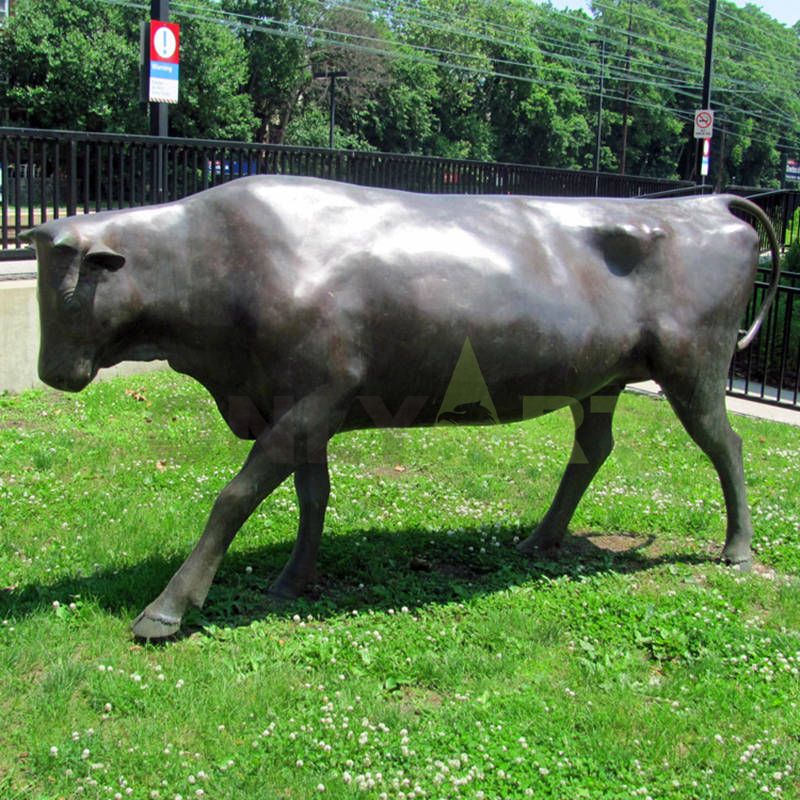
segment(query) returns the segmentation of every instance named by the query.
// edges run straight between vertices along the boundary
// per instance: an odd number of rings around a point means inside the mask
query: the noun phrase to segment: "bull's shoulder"
[[[668,231],[665,227],[645,221],[633,221],[629,222],[604,222],[586,230],[590,245],[597,250],[612,272],[624,275],[628,274],[638,267],[648,262],[658,250],[659,246],[668,236]]]

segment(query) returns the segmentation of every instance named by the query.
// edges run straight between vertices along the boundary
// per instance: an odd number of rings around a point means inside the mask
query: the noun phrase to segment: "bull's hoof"
[[[181,619],[172,618],[149,611],[146,608],[136,619],[132,626],[132,631],[135,637],[146,640],[161,640],[172,636],[176,634],[180,628]]]
[[[752,571],[753,567],[753,561],[752,556],[742,557],[736,557],[728,556],[723,552],[720,558],[720,562],[725,565],[744,573],[748,573]]]
[[[544,554],[554,555],[560,550],[563,540],[563,534],[555,535],[537,528],[531,535],[516,545],[517,550],[522,553],[527,555]]]
[[[268,595],[270,600],[277,605],[284,604],[297,599],[302,595],[306,584],[286,579],[279,578],[270,585],[268,591]]]

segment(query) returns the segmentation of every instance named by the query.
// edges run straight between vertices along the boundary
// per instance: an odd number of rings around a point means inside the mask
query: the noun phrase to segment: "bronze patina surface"
[[[752,528],[746,499],[740,440],[729,425],[724,404],[725,379],[755,275],[759,239],[750,225],[730,213],[732,208],[768,221],[752,203],[728,196],[659,200],[561,199],[508,196],[422,195],[292,177],[243,178],[167,205],[53,220],[25,234],[36,245],[42,332],[39,372],[45,383],[76,392],[91,382],[98,369],[126,360],[162,359],[206,386],[234,434],[255,442],[242,471],[221,491],[197,546],[160,594],[135,621],[134,633],[143,638],[161,638],[175,633],[188,606],[202,604],[225,551],[243,522],[272,490],[293,474],[299,503],[299,531],[291,558],[271,588],[277,596],[297,596],[313,577],[329,491],[326,444],[335,433],[355,428],[514,421],[571,405],[576,423],[575,447],[554,501],[535,532],[519,546],[525,551],[557,546],[586,487],[613,447],[611,420],[618,395],[628,381],[658,380],[687,431],[714,463],[723,488],[728,518],[723,558],[732,564],[750,564]],[[481,379],[465,379],[456,399],[452,389],[461,364],[473,364]],[[767,305],[778,281],[777,245],[772,231],[774,270]],[[764,308],[743,342],[753,337]]]

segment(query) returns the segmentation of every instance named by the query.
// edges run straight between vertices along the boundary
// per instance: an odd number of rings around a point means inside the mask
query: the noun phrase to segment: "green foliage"
[[[247,61],[247,90],[257,122],[255,141],[283,142],[284,131],[293,115],[300,96],[311,80],[306,41],[299,34],[301,25],[312,21],[314,13],[313,4],[305,0],[224,0],[221,6],[224,10],[232,12],[239,23],[236,27],[236,34],[245,50]],[[258,20],[270,20],[268,29],[276,32],[274,36],[254,29],[252,23]]]
[[[328,115],[317,105],[310,105],[299,115],[290,120],[284,132],[284,141],[288,144],[300,146],[321,147],[329,147],[330,127]],[[334,130],[334,148],[339,149],[351,149],[363,151],[373,149],[369,143],[356,134],[344,132],[341,127],[337,125]]]
[[[19,0],[0,34],[2,67],[9,80],[1,90],[12,123],[44,128],[140,133],[149,131],[146,113],[139,105],[139,25],[147,17],[139,11],[95,0],[58,0],[46,4],[29,0]],[[255,124],[248,97],[242,91],[247,81],[246,51],[229,29],[194,16],[183,18],[178,8],[173,16],[181,25],[181,79],[179,103],[170,110],[170,131],[173,135],[249,139]],[[208,2],[205,8],[215,10],[216,4]]]
[[[702,85],[706,5],[695,0],[593,0],[591,15],[518,0],[498,4],[477,0],[380,0],[321,3],[316,0],[198,0],[190,5],[174,4],[171,15],[182,24],[181,100],[171,113],[173,134],[296,144],[327,144],[320,121],[328,114],[327,81],[313,79],[314,72],[345,71],[348,77],[337,82],[337,141],[346,147],[579,168],[594,167],[602,59],[601,170],[662,177],[695,177],[697,146],[691,128]],[[19,0],[0,37],[0,62],[10,82],[0,89],[12,123],[36,126],[137,132],[146,129],[146,118],[137,103],[139,23],[145,10],[98,0],[55,0],[50,4]],[[719,3],[712,95],[717,120],[711,160],[714,184],[779,185],[781,150],[794,155],[800,131],[800,96],[796,90],[800,37],[753,6]]]
[[[141,606],[158,593],[195,541],[217,492],[232,476],[250,448],[227,431],[211,399],[189,380],[166,372],[94,384],[79,395],[36,392],[0,398],[0,708],[3,720],[0,791],[4,797],[252,798],[279,797],[593,798],[790,797],[796,793],[800,691],[800,475],[785,468],[800,458],[796,428],[736,417],[733,423],[743,438],[759,565],[748,575],[715,564],[725,531],[719,482],[666,403],[623,394],[616,420],[617,448],[583,500],[560,558],[523,558],[512,545],[540,519],[557,485],[572,435],[568,413],[514,426],[359,432],[335,437],[331,448],[332,494],[321,556],[321,585],[308,597],[280,609],[270,605],[264,592],[291,550],[297,516],[291,481],[266,501],[234,541],[203,609],[190,615],[185,637],[159,646],[131,642],[127,628]]]
[[[0,90],[12,121],[36,127],[90,130],[141,132],[147,123],[138,107],[138,23],[130,10],[93,0],[54,0],[45,4],[26,0],[19,0],[14,6],[14,12],[0,32],[2,73],[9,77]]]
[[[784,272],[791,272],[800,273],[800,238],[794,241],[787,249],[783,257],[781,267]]]
[[[229,29],[214,22],[191,17],[181,18],[180,9],[175,9],[179,12],[174,16],[181,24],[181,81],[179,102],[170,113],[170,128],[181,136],[230,139],[249,141],[256,124],[250,99],[244,90],[248,81],[248,59],[244,45]],[[216,4],[208,1],[205,6],[212,11],[216,11]],[[194,1],[195,12],[200,4]]]

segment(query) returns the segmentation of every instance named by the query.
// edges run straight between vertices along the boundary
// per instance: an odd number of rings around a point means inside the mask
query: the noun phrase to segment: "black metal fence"
[[[249,174],[281,174],[323,177],[357,184],[435,193],[477,193],[575,196],[647,197],[696,193],[708,190],[686,182],[509,164],[479,162],[421,156],[139,136],[0,128],[0,257],[31,257],[31,250],[18,247],[17,234],[46,220],[74,214],[167,202]],[[800,409],[798,386],[800,379],[800,299],[800,273],[784,274],[776,302],[751,348],[733,358],[729,379],[729,393]],[[800,238],[800,191],[765,191],[744,187],[726,187],[726,191],[748,196],[766,210],[784,246]],[[760,305],[767,283],[766,274],[760,273],[743,327],[747,326]],[[769,248],[762,231],[762,249]]]
[[[728,390],[730,394],[773,404],[800,409],[800,272],[783,272],[778,293],[758,335],[749,348],[734,355],[729,373]],[[761,305],[767,288],[771,267],[759,268],[759,275],[747,309],[744,327],[748,327]]]
[[[725,192],[739,195],[750,199],[762,208],[770,219],[781,243],[786,246],[800,239],[800,191],[794,190],[765,190],[753,187],[727,186]],[[761,230],[761,242],[762,250],[767,250],[769,246],[766,232]]]
[[[372,152],[361,152],[215,141],[7,128],[0,128],[0,177],[3,181],[0,214],[0,246],[7,252],[17,247],[16,236],[24,229],[51,218],[73,214],[145,205],[174,200],[241,176],[257,174],[284,174],[322,177],[364,185],[437,193],[479,193],[635,197],[692,185],[684,182],[518,165]]]

